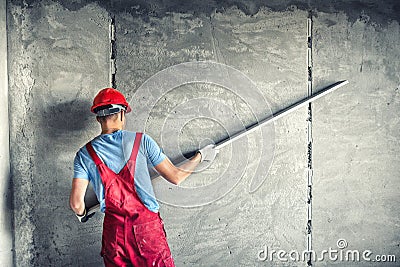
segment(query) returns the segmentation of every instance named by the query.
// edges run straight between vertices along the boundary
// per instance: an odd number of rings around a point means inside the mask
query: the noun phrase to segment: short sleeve
[[[155,166],[162,162],[166,157],[164,153],[163,153],[161,149],[155,141],[149,136],[145,134],[143,136],[143,140],[148,158],[150,162],[153,166]]]
[[[76,178],[89,179],[88,172],[88,171],[83,162],[81,154],[82,153],[80,150],[78,153],[77,151],[74,161],[74,178]]]

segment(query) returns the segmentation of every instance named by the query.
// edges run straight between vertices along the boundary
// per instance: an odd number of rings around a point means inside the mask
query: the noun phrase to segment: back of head
[[[105,88],[100,90],[93,100],[93,104],[91,108],[91,112],[96,114],[96,116],[101,117],[107,116],[118,113],[123,110],[127,113],[131,112],[131,108],[125,98],[123,94],[117,90],[113,88]]]

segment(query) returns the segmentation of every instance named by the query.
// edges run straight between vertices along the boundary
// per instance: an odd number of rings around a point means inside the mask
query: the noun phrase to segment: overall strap
[[[92,145],[91,142],[89,142],[86,144],[86,148],[89,154],[95,163],[96,165],[97,166],[103,163],[101,159],[98,156],[94,150]]]
[[[136,161],[137,156],[140,148],[140,145],[143,133],[139,132],[136,133],[136,134],[134,143],[131,155],[129,161]]]
[[[139,151],[141,140],[143,133],[136,133],[136,135],[132,151],[129,161],[136,161],[137,155]],[[103,163],[103,161],[99,158],[97,154],[94,150],[92,145],[89,141],[86,145],[86,149],[96,165],[97,166]]]

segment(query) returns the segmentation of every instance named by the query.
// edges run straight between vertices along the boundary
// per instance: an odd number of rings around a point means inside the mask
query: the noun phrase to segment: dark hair
[[[114,106],[112,105],[104,105],[106,106],[101,106],[94,109],[93,112],[96,113],[99,111],[106,109],[112,108]],[[117,104],[125,108],[126,111],[127,108],[128,107],[122,104]]]
[[[113,120],[114,121],[118,119],[118,114],[120,113],[117,113],[113,114],[105,116],[97,116],[97,120],[98,119],[100,123],[103,123],[109,120]]]

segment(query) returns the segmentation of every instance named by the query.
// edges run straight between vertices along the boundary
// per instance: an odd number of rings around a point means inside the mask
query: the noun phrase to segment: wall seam
[[[1,59],[0,74],[1,108],[2,131],[0,140],[1,146],[0,156],[2,160],[0,164],[0,197],[1,195],[0,204],[1,213],[0,216],[0,236],[2,241],[0,244],[0,262],[5,265],[14,264],[14,222],[13,187],[11,178],[10,149],[10,134],[9,83],[9,65],[8,61],[9,57],[8,40],[8,0],[1,0],[0,9],[1,17],[0,28],[1,38],[0,48],[2,57]]]
[[[307,251],[311,253],[308,254],[307,266],[313,266],[312,239],[312,186],[313,173],[312,156],[312,148],[313,144],[312,133],[312,105],[311,101],[308,105],[307,132],[307,196]],[[307,86],[308,96],[312,96],[312,86],[313,88],[312,79],[313,79],[312,72],[313,67],[312,56],[312,32],[313,22],[312,11],[310,10],[308,14],[307,23],[307,65],[308,77]]]
[[[110,43],[110,85],[112,88],[116,88],[116,47],[115,28],[115,16],[111,14],[110,15],[109,35]]]

